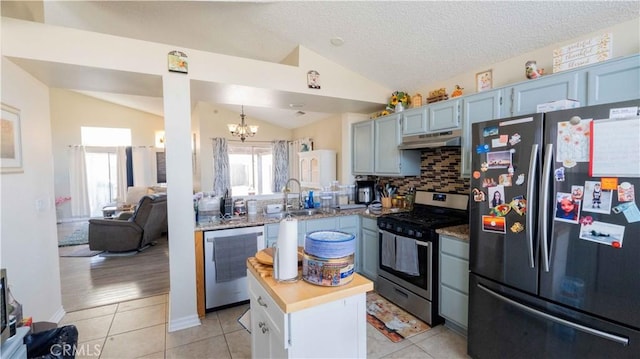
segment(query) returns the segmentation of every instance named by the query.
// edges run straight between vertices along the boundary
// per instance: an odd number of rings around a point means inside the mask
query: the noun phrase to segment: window
[[[92,217],[97,217],[102,216],[102,207],[115,202],[117,194],[117,171],[116,146],[131,146],[131,130],[126,128],[81,127],[81,140],[83,145],[87,146],[86,151],[86,168],[89,202]]]
[[[229,153],[231,192],[234,196],[242,196],[251,194],[272,194],[272,150],[270,146],[234,145],[230,144],[228,148]]]

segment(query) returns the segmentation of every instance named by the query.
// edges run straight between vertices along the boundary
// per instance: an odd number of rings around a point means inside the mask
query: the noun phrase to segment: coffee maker
[[[355,194],[356,204],[369,204],[375,200],[375,181],[369,180],[357,180],[356,183]]]

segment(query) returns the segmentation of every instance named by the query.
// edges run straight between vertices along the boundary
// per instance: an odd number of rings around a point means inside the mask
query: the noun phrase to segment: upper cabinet
[[[595,105],[630,100],[640,98],[640,60],[638,55],[630,58],[626,58],[616,61],[609,62],[587,68],[587,85],[588,89],[587,102],[588,105]]]
[[[420,107],[411,109],[402,112],[402,136],[418,135],[422,134],[426,134],[428,131],[428,125],[427,121],[428,113],[426,107]]]
[[[354,175],[401,176],[416,176],[420,174],[420,151],[414,150],[401,150],[397,148],[401,141],[402,135],[401,114],[393,114],[375,119],[352,124],[352,169]]]
[[[463,120],[461,152],[461,173],[462,177],[469,177],[471,165],[471,141],[471,124],[486,121],[502,117],[504,112],[503,107],[503,89],[498,89],[479,93],[473,95],[467,96],[462,99],[462,116]]]
[[[510,114],[506,114],[502,117],[515,116],[536,113],[538,104],[565,99],[570,99],[579,101],[581,106],[586,103],[586,74],[583,72],[571,72],[563,74],[558,74],[551,76],[545,76],[538,79],[525,82],[506,88],[510,92],[512,97]]]
[[[460,100],[457,99],[453,100],[427,105],[428,113],[428,128],[429,132],[435,132],[456,129],[460,128]]]
[[[331,150],[317,150],[313,151],[303,152],[298,153],[300,174],[299,178],[302,186],[312,188],[320,189],[324,186],[329,186],[332,181],[336,180],[336,152]]]
[[[556,74],[544,76],[540,78],[493,90],[462,97],[462,110],[463,126],[461,176],[469,177],[471,170],[470,156],[472,151],[470,133],[471,124],[488,120],[536,113],[538,104],[566,99],[578,100],[581,106],[588,106],[622,101],[640,98],[640,55],[633,55],[623,58],[617,59]],[[442,102],[443,106],[451,101]]]

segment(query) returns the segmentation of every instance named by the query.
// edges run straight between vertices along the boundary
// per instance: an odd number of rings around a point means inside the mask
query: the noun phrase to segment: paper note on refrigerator
[[[603,177],[607,176],[616,177],[640,177],[640,118],[628,118],[624,119],[611,119],[595,121],[591,121],[591,149],[590,176],[595,177]]]

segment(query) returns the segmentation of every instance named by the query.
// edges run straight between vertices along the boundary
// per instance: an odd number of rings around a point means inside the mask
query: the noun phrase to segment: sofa
[[[91,250],[99,250],[116,253],[129,252],[135,253],[143,250],[156,243],[157,239],[168,231],[166,194],[150,194],[142,196],[133,212],[111,219],[90,219],[88,234],[89,246]]]

